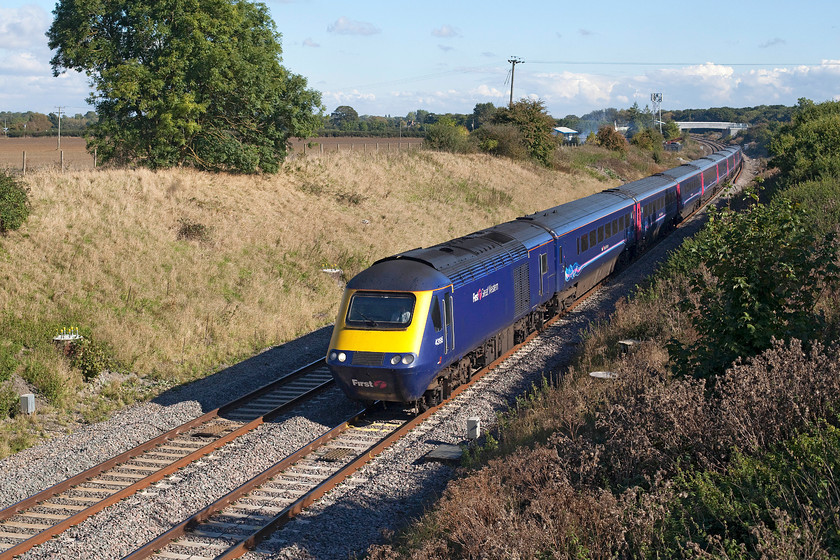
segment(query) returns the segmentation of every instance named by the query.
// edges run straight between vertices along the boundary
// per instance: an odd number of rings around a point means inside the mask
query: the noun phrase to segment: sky
[[[651,93],[662,93],[662,110],[728,106],[793,105],[803,96],[817,102],[840,99],[840,3],[836,0],[757,0],[651,3],[610,0],[538,0],[525,3],[463,0],[409,2],[401,0],[264,0],[282,36],[283,66],[307,78],[309,87],[320,91],[326,115],[342,105],[352,106],[360,115],[404,116],[418,108],[434,113],[471,113],[477,103],[508,104],[513,84],[513,99],[542,100],[551,116],[581,115],[602,108],[652,107]],[[0,111],[83,113],[92,109],[86,102],[91,87],[83,74],[69,70],[54,78],[45,34],[51,23],[55,0],[3,0],[0,4]]]

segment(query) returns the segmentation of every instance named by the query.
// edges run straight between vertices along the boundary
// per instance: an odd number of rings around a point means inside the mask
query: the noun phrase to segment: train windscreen
[[[345,322],[348,327],[375,329],[400,329],[405,328],[411,323],[415,304],[415,295],[406,293],[364,292],[360,291],[353,295],[350,302]]]

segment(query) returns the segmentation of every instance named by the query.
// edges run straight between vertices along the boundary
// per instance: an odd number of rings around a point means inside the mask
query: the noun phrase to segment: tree
[[[816,104],[809,100],[801,98],[791,123],[782,127],[770,146],[773,157],[771,163],[778,167],[787,182],[792,183],[822,178],[837,179],[840,175],[840,102],[834,101]]]
[[[424,143],[429,148],[458,153],[467,151],[468,145],[467,140],[469,133],[465,127],[457,125],[454,119],[444,116],[439,119],[436,123],[429,125],[425,136]]]
[[[322,122],[319,92],[307,89],[305,78],[288,72],[280,63],[280,37],[265,5],[244,0],[156,0],[60,0],[53,12],[55,18],[47,34],[50,48],[57,51],[51,62],[55,76],[64,68],[86,73],[94,89],[88,100],[96,109],[99,121],[89,128],[88,148],[97,148],[102,161],[139,164],[155,168],[189,164],[203,169],[275,172],[288,149],[288,138],[309,136]]]
[[[526,147],[532,158],[547,166],[551,165],[554,153],[557,146],[557,140],[550,134],[555,125],[554,119],[546,112],[544,102],[540,100],[533,100],[523,99],[506,108],[499,108],[494,114],[492,120],[493,124],[512,125],[519,129]]]
[[[476,104],[470,119],[470,128],[474,130],[491,121],[496,109],[493,103],[488,102],[486,103],[480,103]]]
[[[688,271],[690,288],[696,297],[683,299],[682,310],[691,312],[691,320],[699,338],[692,344],[684,345],[673,339],[668,346],[678,374],[705,377],[720,373],[738,357],[751,357],[770,347],[773,338],[811,340],[819,334],[825,322],[816,305],[825,294],[830,294],[840,280],[834,233],[818,237],[806,227],[806,208],[798,207],[782,196],[768,205],[756,204],[747,210],[737,213],[727,209],[719,211],[712,209],[707,227],[682,247],[676,261],[683,271]]]
[[[356,110],[349,106],[338,106],[333,112],[330,117],[331,124],[337,128],[344,130],[347,130],[359,120],[359,116]]]
[[[668,120],[663,127],[663,132],[665,139],[670,140],[679,138],[681,136],[681,132],[676,122],[672,120]]]
[[[626,138],[612,126],[602,126],[598,131],[596,137],[598,145],[614,151],[626,152],[628,148],[628,144]]]

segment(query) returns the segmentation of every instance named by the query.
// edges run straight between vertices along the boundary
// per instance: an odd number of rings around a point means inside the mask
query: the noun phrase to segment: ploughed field
[[[80,137],[62,137],[59,144],[58,137],[38,137],[16,138],[0,137],[0,167],[19,172],[23,170],[25,153],[26,171],[50,168],[61,169],[62,152],[65,170],[77,170],[92,169],[94,165],[94,156],[86,150],[85,140]],[[337,151],[402,151],[419,148],[424,139],[415,137],[407,138],[363,138],[341,137],[321,137],[303,140],[291,139],[292,155],[329,153]]]

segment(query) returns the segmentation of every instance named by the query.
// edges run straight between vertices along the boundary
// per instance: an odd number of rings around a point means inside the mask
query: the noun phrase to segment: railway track
[[[538,334],[534,333],[526,340],[473,377],[471,383],[457,388],[450,399],[419,416],[411,418],[369,410],[365,415],[350,417],[332,430],[126,557],[130,559],[154,557],[172,559],[235,558],[254,548],[262,540],[458,395]],[[304,397],[280,396],[293,379],[304,378],[303,370],[320,372],[323,383],[316,391],[332,382],[329,373],[319,361],[249,395],[213,411],[117,457],[0,512],[0,539],[19,542],[0,542],[0,560],[20,554],[125,497],[135,493],[273,418]]]
[[[244,396],[216,409],[66,480],[0,511],[0,560],[12,558],[48,540],[111,505],[148,487],[187,465],[201,459],[333,384],[333,380],[323,360],[318,360]]]
[[[489,365],[475,372],[469,382],[456,387],[449,398],[417,415],[385,409],[378,403],[347,420],[190,517],[122,559],[137,560],[148,558],[175,560],[220,560],[238,558],[254,548],[302,511],[408,433],[422,424],[431,416],[483,380],[499,365],[538,336],[539,332],[534,333]],[[546,327],[562,317],[558,315],[545,323]],[[574,304],[569,310],[584,301],[585,297]]]

